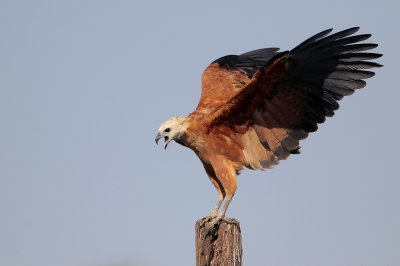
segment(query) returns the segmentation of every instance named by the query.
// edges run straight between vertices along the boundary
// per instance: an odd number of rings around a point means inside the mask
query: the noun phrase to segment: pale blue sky
[[[400,174],[397,166],[400,148],[398,64],[400,58],[398,48],[399,4],[391,1],[89,1],[0,1],[0,266],[80,266],[109,265],[179,266],[194,265],[194,225],[196,220],[207,215],[215,205],[218,195],[193,151],[171,143],[166,152],[153,141],[160,124],[171,116],[186,115],[195,109],[200,95],[200,79],[203,69],[218,57],[265,47],[290,49],[317,32],[332,27],[336,31],[355,26],[361,26],[360,33],[373,33],[372,41],[380,44],[376,51],[385,54],[378,62],[384,65],[362,90],[343,100],[339,111],[306,140],[301,142],[302,155],[291,157],[273,169],[261,172],[244,170],[238,179],[239,187],[226,215],[241,221],[245,265],[353,266],[400,265]]]

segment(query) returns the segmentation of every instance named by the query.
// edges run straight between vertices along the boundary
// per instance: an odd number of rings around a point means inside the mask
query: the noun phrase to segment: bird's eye
[[[163,131],[166,132],[170,132],[170,128],[167,128]]]

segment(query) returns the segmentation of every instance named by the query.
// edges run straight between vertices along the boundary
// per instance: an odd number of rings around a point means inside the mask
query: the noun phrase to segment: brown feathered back
[[[299,153],[299,140],[306,138],[309,132],[317,131],[317,124],[325,122],[325,117],[333,116],[335,110],[339,108],[338,101],[344,97],[365,86],[364,79],[372,77],[374,73],[363,69],[381,66],[367,60],[379,58],[380,54],[360,52],[374,48],[378,45],[369,43],[355,44],[369,38],[369,34],[351,36],[360,28],[352,28],[328,36],[331,30],[324,31],[310,38],[289,52],[277,53],[277,48],[262,49],[238,56],[227,56],[214,61],[204,72],[202,79],[202,92],[200,102],[194,114],[205,114],[202,123],[212,131],[221,126],[228,127],[235,133],[236,142],[240,143],[249,167],[255,169],[267,168],[294,153]]]

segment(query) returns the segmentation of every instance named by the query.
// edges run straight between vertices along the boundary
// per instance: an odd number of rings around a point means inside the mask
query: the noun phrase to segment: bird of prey
[[[219,192],[219,200],[207,219],[214,225],[223,218],[237,187],[237,176],[244,167],[255,170],[270,168],[281,160],[287,159],[290,154],[300,154],[299,141],[306,138],[309,133],[317,130],[317,124],[325,122],[326,117],[331,117],[339,107],[338,101],[366,85],[365,79],[374,76],[374,72],[364,70],[383,66],[369,60],[381,57],[378,53],[364,52],[377,47],[375,43],[358,43],[370,38],[370,34],[353,35],[360,29],[356,27],[331,34],[332,29],[325,30],[311,37],[290,51],[278,52],[279,48],[266,48],[248,52],[240,55],[228,55],[215,60],[203,71],[201,96],[196,110],[187,116],[176,116],[163,123],[159,129],[155,140],[165,139],[164,149],[172,140],[193,150],[201,161],[209,178]],[[223,200],[226,199],[223,209],[218,213]]]

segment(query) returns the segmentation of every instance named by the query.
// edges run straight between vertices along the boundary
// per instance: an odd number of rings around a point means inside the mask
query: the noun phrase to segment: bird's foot
[[[209,230],[213,229],[218,227],[219,223],[224,217],[224,215],[220,213],[220,214],[212,216],[210,215],[205,224],[206,229]]]

